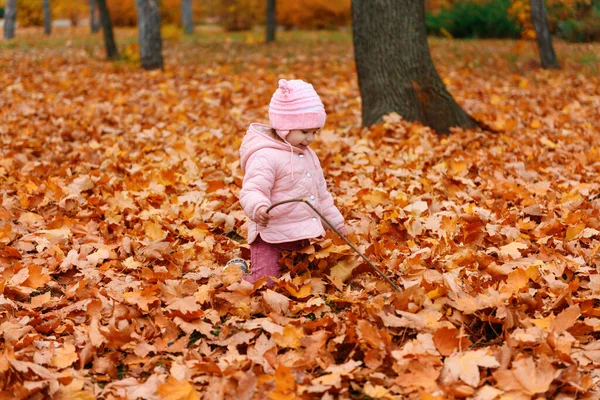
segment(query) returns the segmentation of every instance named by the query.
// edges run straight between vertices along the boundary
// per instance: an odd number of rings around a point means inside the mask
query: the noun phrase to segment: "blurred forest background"
[[[426,0],[426,23],[429,34],[457,38],[516,38],[535,39],[535,34],[531,21],[529,0],[458,0]],[[277,25],[286,29],[330,29],[349,28],[351,15],[351,0],[307,0],[300,2],[293,0],[282,0],[277,2]],[[550,29],[553,35],[566,41],[583,42],[600,40],[600,0],[548,0],[546,4]],[[228,31],[238,31],[251,29],[265,23],[265,0],[207,0],[192,2],[194,24],[219,26]],[[90,0],[51,0],[50,7],[53,20],[68,20],[72,26],[89,24]],[[42,26],[44,22],[42,0],[17,0],[17,21],[20,26]],[[137,22],[135,0],[107,0],[114,26],[135,26]],[[162,27],[181,26],[181,13],[180,0],[160,0]],[[3,18],[3,8],[6,0],[0,0],[0,18]]]

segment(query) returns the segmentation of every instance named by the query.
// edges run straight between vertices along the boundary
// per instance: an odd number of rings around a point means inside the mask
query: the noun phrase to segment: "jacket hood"
[[[240,166],[243,173],[245,173],[247,161],[257,151],[264,148],[270,148],[282,150],[287,152],[294,151],[292,152],[302,153],[302,150],[290,145],[290,144],[280,141],[272,137],[267,131],[272,128],[267,125],[256,123],[251,123],[242,141],[240,149]]]

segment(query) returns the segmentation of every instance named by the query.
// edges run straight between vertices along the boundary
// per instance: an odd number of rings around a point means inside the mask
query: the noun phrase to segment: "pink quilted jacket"
[[[289,203],[276,207],[269,212],[271,219],[266,227],[262,227],[254,222],[255,211],[263,205],[268,206],[277,202],[293,198],[306,198],[339,230],[344,226],[344,218],[334,204],[331,194],[327,191],[326,184],[318,158],[312,149],[292,147],[271,137],[265,130],[270,128],[266,125],[254,123],[250,125],[240,147],[241,167],[244,177],[240,198],[241,205],[250,219],[248,235],[248,243],[252,243],[259,233],[264,241],[270,243],[280,243],[303,239],[314,238],[325,234],[324,226],[327,226],[310,207],[303,203]]]

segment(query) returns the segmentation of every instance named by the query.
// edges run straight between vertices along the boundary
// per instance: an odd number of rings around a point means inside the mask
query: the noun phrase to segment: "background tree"
[[[6,0],[4,12],[4,39],[10,39],[14,38],[15,34],[16,16],[17,13],[16,0]]]
[[[276,0],[267,0],[266,13],[266,41],[267,43],[275,41],[276,35]]]
[[[547,17],[546,8],[544,0],[530,0],[531,12],[531,16],[535,31],[538,48],[543,68],[550,69],[559,69],[560,67],[554,50]]]
[[[48,0],[43,0],[43,4],[44,24],[44,32],[47,36],[51,34],[52,26],[51,14],[50,5],[50,1]]]
[[[96,13],[97,9],[97,5],[96,0],[90,0],[89,2],[90,16],[90,27],[91,33],[97,33],[101,27],[101,25],[98,18]]]
[[[370,125],[380,121],[383,116],[391,112],[396,112],[409,121],[419,121],[431,127],[438,133],[449,133],[449,128],[457,126],[471,128],[477,126],[476,121],[465,112],[448,92],[433,64],[427,41],[424,5],[423,0],[352,0],[353,38],[358,79],[362,102],[362,119],[364,125]]]
[[[107,58],[112,60],[116,60],[120,58],[118,50],[114,39],[112,23],[109,10],[106,3],[106,0],[96,0],[100,13],[100,20],[103,31],[103,35],[107,54]]]
[[[191,0],[181,0],[181,17],[183,29],[185,34],[192,34],[194,29],[193,21],[192,17],[193,15],[192,4]]]
[[[139,39],[141,62],[143,69],[150,70],[163,68],[162,45],[162,41],[160,29],[160,11],[156,0],[136,0],[136,5],[138,21]]]

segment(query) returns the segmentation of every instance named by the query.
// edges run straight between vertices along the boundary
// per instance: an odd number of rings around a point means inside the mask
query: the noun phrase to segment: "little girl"
[[[323,104],[312,85],[300,80],[288,80],[280,79],[278,88],[272,97],[269,107],[270,126],[256,123],[251,124],[244,138],[240,149],[241,167],[244,177],[240,198],[241,205],[249,218],[248,239],[251,252],[251,274],[244,277],[250,283],[267,276],[281,277],[279,261],[282,251],[298,250],[308,244],[308,239],[324,235],[324,223],[314,211],[304,203],[288,203],[274,208],[267,214],[267,208],[277,202],[294,198],[306,198],[343,234],[347,234],[343,216],[336,207],[327,187],[319,161],[314,151],[308,147],[314,140],[318,130],[324,126],[326,115]]]

